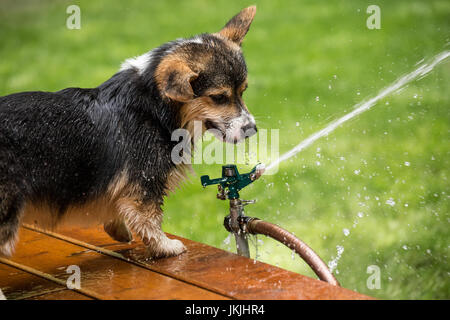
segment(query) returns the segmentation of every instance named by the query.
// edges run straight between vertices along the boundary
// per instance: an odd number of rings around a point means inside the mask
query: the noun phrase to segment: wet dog
[[[247,69],[241,48],[241,44],[255,15],[255,7],[249,7],[237,14],[217,33],[199,35],[166,43],[141,56],[126,60],[116,74],[95,89],[69,88],[56,92],[23,92],[0,97],[0,254],[11,255],[17,240],[18,228],[22,221],[36,224],[41,227],[52,229],[61,224],[77,222],[102,223],[106,232],[115,240],[125,242],[131,241],[133,232],[142,239],[152,257],[176,256],[186,249],[180,241],[168,238],[161,229],[163,214],[161,207],[165,196],[185,178],[189,165],[173,163],[171,152],[176,142],[171,140],[171,133],[179,127],[191,132],[195,121],[202,121],[202,130],[214,129],[218,137],[227,142],[237,143],[256,130],[255,121],[241,98],[247,86]]]

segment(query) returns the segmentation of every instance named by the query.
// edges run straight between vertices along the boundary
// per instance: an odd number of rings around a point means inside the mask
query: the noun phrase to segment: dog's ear
[[[176,57],[168,57],[162,60],[155,73],[156,80],[158,84],[159,88],[163,95],[172,100],[182,102],[187,102],[194,98],[194,93],[190,82],[197,78],[198,74],[191,70],[184,59],[174,56]]]
[[[244,9],[232,18],[219,33],[226,38],[234,42],[240,46],[244,37],[248,31],[253,20],[256,12],[256,6],[251,6]]]

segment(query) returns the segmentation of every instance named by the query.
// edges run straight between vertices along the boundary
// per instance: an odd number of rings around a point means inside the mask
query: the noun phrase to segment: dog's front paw
[[[159,258],[176,256],[186,251],[187,250],[183,243],[176,239],[170,239],[166,237],[157,242],[153,237],[150,241],[143,241],[147,246],[147,257],[152,258]]]
[[[168,242],[165,247],[164,250],[167,256],[176,256],[186,251],[187,250],[183,243],[179,240],[175,239],[168,239]]]

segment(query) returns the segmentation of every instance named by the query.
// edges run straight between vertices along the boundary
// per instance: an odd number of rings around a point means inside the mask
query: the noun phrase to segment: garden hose
[[[321,280],[327,282],[332,285],[339,286],[341,285],[339,283],[323,260],[306,244],[291,233],[285,230],[279,226],[256,218],[249,218],[246,223],[248,233],[255,235],[260,234],[270,237],[285,245],[296,252],[311,268],[319,278]]]

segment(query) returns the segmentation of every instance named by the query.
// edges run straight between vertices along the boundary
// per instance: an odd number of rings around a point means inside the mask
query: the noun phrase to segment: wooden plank
[[[55,292],[50,292],[48,293],[27,298],[27,300],[92,300],[92,299],[84,295],[72,290],[66,289],[67,290],[63,290]]]
[[[68,289],[67,288],[56,283],[18,269],[9,266],[4,264],[0,263],[0,288],[7,299],[32,299],[33,297],[40,296],[44,294],[57,294]],[[86,296],[76,293],[76,294],[84,297]]]
[[[92,298],[72,290],[66,289],[68,288],[59,284],[10,266],[0,263],[0,288],[7,300],[91,300]]]
[[[76,265],[81,269],[81,288],[97,293],[103,299],[227,299],[225,297],[205,289],[192,285],[109,256],[104,255],[64,241],[33,231],[21,228],[19,236],[20,238],[15,255],[10,259],[14,262],[25,265],[51,275],[56,278],[66,281],[70,274],[66,273],[67,266]]]
[[[0,264],[0,288],[7,299],[22,299],[36,295],[42,294],[42,292],[51,292],[57,290],[64,290],[65,288],[55,283],[6,265],[1,263]]]
[[[0,263],[4,264],[17,269],[44,279],[59,285],[63,288],[67,288],[68,286],[66,281],[57,278],[49,274],[33,268],[10,260],[5,258],[0,257]],[[102,298],[93,291],[85,288],[81,289],[82,288],[71,288],[74,290],[82,294],[97,300]]]
[[[114,242],[100,227],[91,229],[61,230],[62,235],[74,238],[119,253],[128,259],[144,264],[150,269],[174,278],[182,280],[237,299],[367,299],[371,298],[347,289],[330,285],[322,281],[317,280],[264,263],[250,259],[203,244],[179,237],[168,235],[169,237],[181,240],[186,246],[188,250],[180,256],[169,258],[147,261],[144,254],[144,247],[140,241],[136,241],[130,244],[122,244]]]

